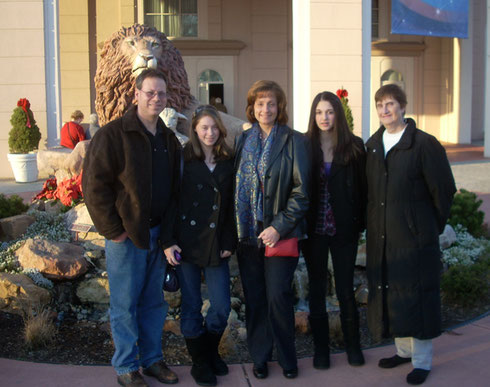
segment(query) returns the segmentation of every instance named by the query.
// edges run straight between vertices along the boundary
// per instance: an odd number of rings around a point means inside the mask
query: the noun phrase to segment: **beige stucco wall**
[[[30,101],[32,110],[42,135],[40,147],[44,144],[46,137],[45,66],[44,40],[43,25],[43,0],[24,1],[20,0],[10,1],[0,0],[0,58],[0,112],[0,178],[12,178],[13,174],[7,161],[8,145],[8,134],[10,130],[10,119],[12,112],[20,98],[26,98]]]
[[[59,5],[60,77],[62,122],[70,121],[70,114],[75,110],[81,110],[85,116],[84,122],[86,122],[90,113],[90,88],[89,65],[88,4],[86,0],[60,0]]]
[[[127,27],[135,23],[135,10],[134,8],[135,4],[134,0],[104,0],[102,1],[96,1],[96,11],[97,17],[96,21],[97,39],[97,44],[98,46],[104,42],[110,35],[122,27]],[[99,46],[97,50],[101,50]]]
[[[354,130],[357,135],[361,135],[362,103],[362,1],[358,0],[335,1],[331,0],[312,0],[310,5],[311,9],[311,101],[317,93],[324,91],[330,91],[334,93],[342,87],[349,92],[348,100],[354,117]]]
[[[253,0],[249,1],[229,0],[222,2],[209,0],[210,7],[215,3],[221,3],[222,39],[240,40],[247,46],[242,50],[237,58],[237,77],[235,85],[234,111],[236,116],[245,119],[246,98],[249,87],[257,80],[265,79],[275,81],[285,90],[290,106],[292,101],[291,92],[292,88],[291,79],[292,73],[290,51],[292,45],[291,41],[290,0]],[[289,108],[291,124],[292,109]]]

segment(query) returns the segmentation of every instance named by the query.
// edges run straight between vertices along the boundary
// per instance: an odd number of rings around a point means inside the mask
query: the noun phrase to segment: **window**
[[[384,72],[384,73],[381,77],[381,86],[383,86],[387,84],[395,84],[399,86],[403,90],[405,90],[405,83],[402,74],[394,70],[388,70]]]
[[[198,93],[199,97],[199,101],[203,104],[212,104],[214,105],[217,98],[220,98],[221,102],[224,103],[224,84],[222,76],[214,70],[208,69],[200,73],[199,80],[199,89]]]
[[[377,0],[372,0],[372,21],[371,25],[372,31],[372,40],[377,40],[379,37],[379,1]]]
[[[144,0],[144,24],[154,27],[166,34],[169,37],[198,37],[198,7],[197,0]]]

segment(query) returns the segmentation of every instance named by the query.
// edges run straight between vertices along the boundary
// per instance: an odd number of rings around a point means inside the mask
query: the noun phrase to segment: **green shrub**
[[[13,195],[7,198],[5,195],[0,193],[0,219],[20,214],[26,212],[28,208],[28,205],[25,205],[22,198],[17,195]]]
[[[483,231],[484,212],[478,209],[482,205],[482,200],[478,199],[477,195],[464,189],[461,189],[454,197],[453,203],[450,212],[450,216],[448,222],[450,225],[454,227],[459,224],[465,227],[469,233],[475,236],[479,236]]]
[[[352,132],[354,129],[354,121],[352,111],[348,104],[348,99],[346,98],[342,98],[341,101],[344,111],[349,128]]]
[[[9,152],[15,154],[25,154],[37,149],[41,138],[41,134],[35,120],[28,101],[24,99],[20,99],[17,106],[14,110],[10,122],[12,127],[9,133],[8,143],[9,145]],[[30,127],[28,127],[26,114],[20,105],[23,100],[29,117]]]
[[[487,253],[484,257],[480,258],[475,264],[469,266],[459,265],[452,266],[447,272],[443,274],[441,281],[441,287],[445,300],[451,303],[462,306],[471,307],[483,304],[487,304],[490,297],[490,254]]]

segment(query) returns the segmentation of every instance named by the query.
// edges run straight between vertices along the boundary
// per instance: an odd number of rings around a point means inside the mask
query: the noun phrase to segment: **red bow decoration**
[[[348,96],[348,94],[347,90],[343,89],[338,89],[336,93],[339,99],[340,99],[344,98]]]
[[[22,98],[17,102],[17,106],[22,108],[26,115],[27,121],[26,126],[31,129],[31,125],[29,117],[28,110],[30,107],[30,103],[26,98]]]

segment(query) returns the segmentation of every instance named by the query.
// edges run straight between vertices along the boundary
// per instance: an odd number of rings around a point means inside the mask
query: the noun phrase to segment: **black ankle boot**
[[[217,386],[217,380],[215,375],[208,364],[208,358],[207,341],[205,335],[195,338],[185,338],[188,351],[192,359],[193,364],[191,370],[191,374],[197,384],[201,386]]]
[[[347,347],[346,350],[347,355],[348,359],[348,363],[353,366],[360,366],[365,364],[365,360],[362,352],[360,348],[361,347]]]
[[[314,345],[314,349],[313,364],[314,368],[319,369],[328,369],[330,365],[329,332],[329,327],[328,316],[322,317],[311,317],[310,315],[309,320],[313,337]]]
[[[223,333],[213,333],[208,331],[206,334],[208,345],[208,350],[209,355],[208,362],[214,374],[220,376],[227,375],[229,371],[227,366],[220,356],[218,348]]]
[[[362,352],[360,344],[359,323],[356,310],[356,316],[353,318],[341,318],[341,322],[344,339],[345,347],[348,359],[348,363],[352,366],[360,366],[365,364],[365,360]]]

